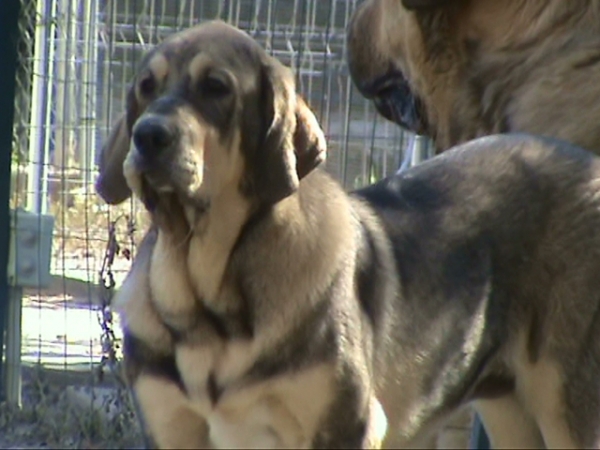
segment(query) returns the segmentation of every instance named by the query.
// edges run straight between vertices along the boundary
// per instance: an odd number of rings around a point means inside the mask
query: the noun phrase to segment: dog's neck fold
[[[190,239],[187,258],[188,270],[193,273],[191,280],[192,287],[196,295],[204,301],[209,302],[216,297],[220,286],[232,251],[243,227],[249,217],[251,210],[251,206],[247,199],[242,196],[238,189],[232,186],[223,190],[216,198],[212,199],[210,207],[196,225]]]

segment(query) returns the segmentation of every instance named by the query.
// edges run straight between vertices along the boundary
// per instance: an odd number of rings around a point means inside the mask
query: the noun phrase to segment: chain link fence
[[[143,210],[134,199],[116,207],[107,207],[94,191],[97,156],[109,129],[124,107],[126,91],[143,52],[170,34],[206,20],[219,18],[239,26],[261,43],[269,52],[294,69],[299,89],[316,113],[326,133],[330,146],[326,168],[348,188],[358,187],[397,170],[410,135],[377,115],[373,107],[353,88],[345,62],[345,29],[357,0],[22,0],[19,22],[20,33],[11,185],[11,207],[55,217],[51,259],[51,282],[48,287],[24,289],[22,300],[22,348],[24,408],[18,412],[0,409],[0,429],[9,430],[0,437],[0,448],[11,445],[54,446],[62,448],[130,447],[140,444],[128,400],[111,368],[118,360],[119,329],[108,309],[113,290],[118,287],[130,265],[135,246],[146,226]]]

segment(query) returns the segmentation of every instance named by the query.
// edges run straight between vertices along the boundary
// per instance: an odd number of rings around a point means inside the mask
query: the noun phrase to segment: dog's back
[[[537,420],[547,445],[577,442],[594,445],[600,398],[585,392],[600,392],[600,384],[595,370],[600,362],[600,320],[596,314],[600,306],[600,250],[600,162],[587,152],[563,142],[523,135],[480,138],[406,172],[354,193],[378,211],[393,245],[401,289],[393,309],[396,323],[387,342],[394,342],[387,385],[378,395],[388,415],[392,443],[396,429],[402,430],[399,443],[405,444],[443,420],[445,413],[471,400],[486,402],[516,395],[522,402],[521,407]],[[568,430],[554,415],[564,415]],[[400,390],[395,384],[400,373],[403,381]],[[547,435],[554,433],[559,437],[549,443]],[[571,434],[575,441],[563,440]]]

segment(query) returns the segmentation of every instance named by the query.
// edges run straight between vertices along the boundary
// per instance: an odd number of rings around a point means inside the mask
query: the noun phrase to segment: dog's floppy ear
[[[123,172],[123,163],[129,150],[130,140],[130,135],[127,122],[127,114],[124,113],[113,126],[111,131],[100,152],[99,167],[99,175],[95,183],[96,190],[102,199],[109,204],[115,205],[124,201],[131,195],[131,191],[125,179]]]
[[[131,196],[132,192],[126,181],[123,171],[123,164],[129,151],[132,127],[140,114],[140,106],[136,94],[136,85],[135,80],[130,87],[126,99],[126,110],[114,125],[107,139],[100,152],[99,169],[99,176],[96,181],[95,185],[97,193],[109,204],[115,205],[121,203]]]
[[[265,139],[260,147],[255,166],[254,183],[256,193],[263,202],[274,203],[290,195],[297,189],[300,179],[309,173],[325,159],[326,149],[326,142],[324,134],[315,116],[304,101],[296,94],[292,75],[290,70],[277,61],[271,61],[265,64],[262,80],[263,99],[266,110],[265,119]]]
[[[295,150],[297,175],[298,173],[299,180],[309,173],[326,159],[326,152],[327,146],[325,136],[321,127],[317,119],[304,100],[299,96],[297,96],[295,113],[296,127],[294,134],[294,146]]]

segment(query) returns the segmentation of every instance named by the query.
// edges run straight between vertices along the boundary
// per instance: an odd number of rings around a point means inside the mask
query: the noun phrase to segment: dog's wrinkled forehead
[[[240,84],[254,83],[261,61],[265,58],[266,54],[260,45],[244,32],[223,22],[217,21],[202,24],[170,36],[148,53],[144,59],[138,79],[151,75],[159,82],[164,80],[167,84],[164,88],[169,88],[184,80],[197,76],[199,70],[214,67],[231,71]]]

